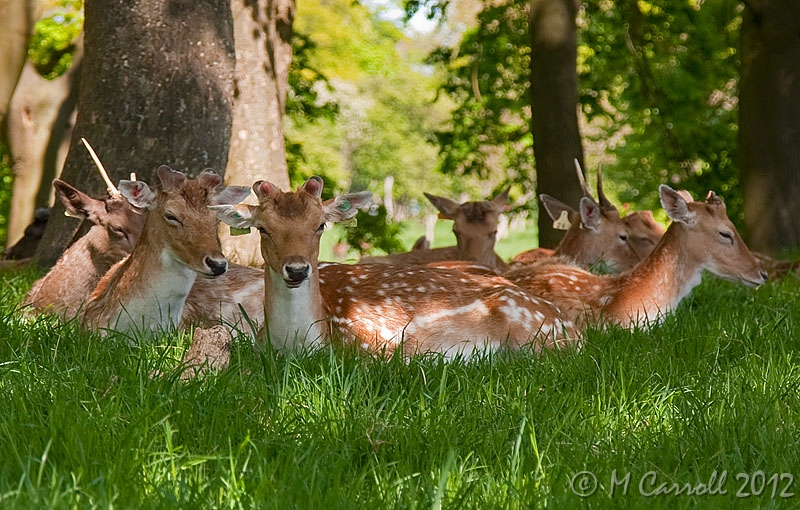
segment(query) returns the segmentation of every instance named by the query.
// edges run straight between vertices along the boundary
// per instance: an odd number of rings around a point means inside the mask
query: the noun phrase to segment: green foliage
[[[385,206],[374,206],[367,212],[363,212],[357,215],[355,224],[344,229],[342,240],[362,255],[371,254],[375,249],[387,253],[401,252],[406,251],[399,237],[402,232],[402,224],[388,221]]]
[[[767,485],[762,495],[737,499],[738,473],[794,474],[790,492],[798,493],[800,422],[800,307],[797,277],[755,291],[722,282],[705,282],[664,323],[649,330],[589,330],[584,348],[542,355],[526,351],[445,362],[440,356],[372,357],[339,347],[286,356],[241,338],[233,346],[230,368],[198,379],[181,381],[180,360],[190,336],[177,332],[139,339],[131,346],[122,335],[100,336],[80,330],[76,320],[63,323],[50,318],[24,319],[16,307],[35,276],[0,272],[0,389],[0,498],[4,508],[473,508],[782,508],[794,504]],[[637,483],[647,472],[656,471],[659,481],[698,484],[715,472],[728,471],[725,495],[640,496]],[[583,470],[594,473],[601,485],[593,496],[581,500],[571,489],[570,480]],[[633,475],[628,491],[610,492],[613,471]]]
[[[583,28],[580,32],[579,65],[582,109],[588,119],[603,127],[597,137],[606,140],[625,135],[613,149],[617,161],[606,169],[615,182],[622,200],[636,202],[639,208],[658,208],[657,185],[666,182],[673,186],[687,189],[702,198],[710,188],[725,198],[731,218],[738,224],[742,218],[742,201],[738,186],[737,150],[738,114],[737,104],[739,56],[737,47],[741,12],[740,3],[718,0],[677,2],[670,0],[620,0],[613,2],[586,2],[582,14]]]
[[[46,79],[53,79],[61,75],[69,69],[72,64],[75,47],[75,40],[80,37],[83,29],[83,0],[62,0],[58,2],[58,7],[36,23],[29,47],[28,54],[29,59],[39,73]]]

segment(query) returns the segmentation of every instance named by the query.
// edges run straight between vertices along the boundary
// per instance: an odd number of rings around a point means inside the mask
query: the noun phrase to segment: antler
[[[85,138],[80,138],[92,158],[102,177],[106,183],[108,192],[111,198],[119,198],[122,196],[119,190],[114,185],[95,152],[89,143]]]
[[[608,200],[603,191],[602,178],[602,168],[598,166],[597,184],[598,198],[599,204],[603,210],[612,210],[617,211],[616,207]]]
[[[575,158],[574,161],[576,171],[579,182],[584,196],[591,198],[593,198],[592,195],[591,190],[589,189],[585,179],[583,171],[577,158]]]

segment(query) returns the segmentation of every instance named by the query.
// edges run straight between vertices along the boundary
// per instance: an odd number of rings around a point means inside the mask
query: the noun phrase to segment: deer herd
[[[602,191],[602,176],[598,174],[598,196],[595,200],[578,167],[583,196],[576,208],[542,194],[544,208],[566,235],[554,251],[539,249],[521,253],[506,264],[494,251],[498,219],[508,202],[508,190],[487,201],[461,203],[425,194],[444,218],[452,219],[457,246],[432,250],[422,246],[407,253],[364,258],[357,264],[319,263],[320,237],[328,224],[350,219],[373,202],[370,192],[347,193],[322,201],[323,179],[312,177],[294,191],[285,191],[266,181],[257,181],[250,187],[224,186],[220,176],[208,169],[191,178],[164,165],[157,170],[158,186],[126,179],[115,188],[96,159],[108,187],[108,197],[94,199],[61,180],[54,181],[55,191],[69,215],[86,220],[90,228],[31,289],[23,302],[28,314],[58,314],[64,318],[77,317],[85,328],[106,332],[158,331],[174,327],[239,331],[281,350],[294,351],[331,342],[343,342],[373,353],[441,353],[448,357],[529,345],[536,351],[562,346],[581,346],[583,331],[590,326],[648,327],[662,319],[700,282],[703,271],[756,288],[768,279],[760,260],[747,248],[728,217],[723,201],[711,191],[703,202],[693,200],[688,193],[662,185],[658,194],[672,225],[664,232],[648,210],[623,216]],[[218,221],[260,236],[264,269],[228,264],[216,235]],[[258,205],[239,204],[253,191]]]

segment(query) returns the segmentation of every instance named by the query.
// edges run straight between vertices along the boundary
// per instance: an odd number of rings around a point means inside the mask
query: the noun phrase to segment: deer
[[[421,249],[425,243],[420,239],[414,245],[418,248],[408,252],[392,254],[382,257],[366,257],[361,259],[360,263],[405,264],[426,264],[432,262],[458,260],[475,262],[500,272],[507,270],[509,266],[493,251],[496,239],[498,218],[507,206],[509,187],[491,200],[459,203],[447,198],[424,193],[426,197],[439,211],[440,218],[453,220],[453,231],[456,237],[457,245],[443,248]]]
[[[145,182],[124,180],[119,183],[119,191],[133,206],[149,211],[141,235],[130,256],[113,266],[99,282],[86,304],[82,320],[83,326],[107,332],[108,328],[124,332],[139,330],[160,331],[179,324],[186,298],[198,275],[203,278],[212,278],[222,275],[227,269],[227,261],[221,252],[216,232],[217,221],[214,212],[207,208],[211,205],[235,204],[243,200],[251,192],[247,186],[221,186],[221,176],[207,169],[193,179],[188,179],[184,173],[163,165],[158,168],[157,173],[161,186],[154,191]]]
[[[63,204],[67,215],[86,221],[91,225],[86,233],[69,247],[45,276],[36,281],[22,302],[33,313],[54,313],[66,319],[77,315],[103,275],[115,264],[131,253],[137,242],[146,218],[146,212],[131,205],[114,185],[88,142],[82,139],[93,158],[98,169],[107,186],[107,197],[99,199],[91,197],[60,179],[54,180],[53,184],[56,194]]]
[[[293,192],[284,192],[270,182],[258,181],[252,187],[260,203],[256,206],[212,206],[222,221],[236,228],[256,228],[261,236],[262,252],[267,263],[264,276],[265,325],[258,335],[280,350],[296,351],[329,343],[335,335],[370,352],[394,352],[400,346],[403,353],[438,351],[449,355],[486,348],[493,349],[501,345],[516,348],[528,343],[550,347],[579,340],[574,324],[561,320],[556,307],[542,299],[529,295],[502,277],[472,274],[448,269],[407,264],[318,264],[319,239],[326,222],[350,219],[370,198],[365,195],[343,195],[326,204],[321,201],[323,180],[313,176]]]
[[[711,190],[704,202],[687,201],[684,195],[665,185],[660,185],[659,192],[661,202],[672,222],[651,254],[634,269],[618,275],[596,275],[574,265],[557,264],[534,266],[534,271],[527,268],[517,269],[505,274],[507,278],[532,294],[553,301],[565,315],[565,319],[575,321],[583,326],[593,323],[618,325],[626,327],[655,325],[676,308],[682,299],[701,282],[702,272],[707,271],[719,277],[753,287],[761,286],[769,277],[741,238],[727,215],[725,203]]]
[[[597,189],[598,201],[594,200],[577,159],[574,163],[583,194],[578,211],[547,194],[541,194],[540,198],[548,214],[554,221],[554,228],[566,230],[564,237],[554,251],[543,249],[530,250],[519,254],[512,259],[511,263],[513,267],[536,262],[548,263],[569,260],[584,268],[596,267],[602,264],[607,272],[621,272],[632,268],[647,256],[663,234],[663,230],[654,220],[651,211],[642,211],[621,218],[618,210],[608,199],[603,191],[602,171],[598,169]]]

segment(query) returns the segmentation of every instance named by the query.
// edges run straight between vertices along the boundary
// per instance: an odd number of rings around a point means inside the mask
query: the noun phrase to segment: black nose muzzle
[[[310,265],[306,263],[291,263],[284,266],[284,278],[287,284],[291,287],[296,287],[302,284],[306,280],[308,279],[310,271]]]
[[[215,259],[207,256],[204,260],[205,264],[214,276],[219,276],[226,272],[227,268],[227,260],[223,258],[221,259]]]

